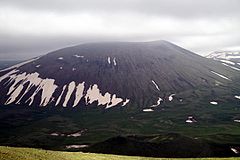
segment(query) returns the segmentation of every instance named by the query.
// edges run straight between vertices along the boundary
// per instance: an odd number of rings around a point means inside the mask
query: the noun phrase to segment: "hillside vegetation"
[[[53,160],[51,159],[58,160],[108,160],[168,160],[164,158],[155,158],[137,157],[121,156],[113,155],[97,154],[91,153],[71,152],[51,151],[39,149],[25,148],[8,147],[0,146],[0,160],[26,160],[24,159],[31,160]],[[240,159],[240,158],[204,158],[197,158],[193,160],[202,160],[215,159],[226,160],[230,160],[234,159],[235,160]],[[178,159],[176,160],[180,160],[182,159]]]

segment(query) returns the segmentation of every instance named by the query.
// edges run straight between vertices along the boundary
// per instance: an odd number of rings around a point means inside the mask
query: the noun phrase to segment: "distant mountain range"
[[[214,52],[206,56],[206,58],[210,58],[220,62],[224,65],[230,67],[230,68],[235,70],[240,71],[240,51],[218,51]]]

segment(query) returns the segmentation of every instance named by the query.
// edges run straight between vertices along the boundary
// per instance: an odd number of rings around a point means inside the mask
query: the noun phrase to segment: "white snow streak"
[[[76,55],[74,55],[74,57],[79,58],[84,58],[84,56]]]
[[[130,99],[126,99],[123,103],[122,106],[126,106],[127,104],[128,102],[129,104]]]
[[[80,101],[83,96],[84,88],[84,86],[85,82],[81,82],[83,83],[79,83],[76,88],[75,98],[74,102],[73,107],[77,106],[77,105]]]
[[[151,112],[155,110],[152,109],[143,109],[144,112]]]
[[[33,102],[35,97],[39,92],[41,90],[42,90],[41,101],[40,106],[46,106],[49,102],[52,96],[52,95],[57,87],[58,86],[54,84],[54,81],[56,80],[50,79],[41,79],[39,85],[38,83],[37,88],[31,96],[26,102],[28,102],[30,100],[29,106],[30,104],[31,106]],[[34,80],[37,82],[38,80],[39,79]],[[35,83],[34,85],[36,86]]]
[[[156,89],[160,91],[159,87],[153,79],[152,82],[155,86],[156,88]]]
[[[7,95],[9,95],[9,97],[7,101],[6,100],[6,104],[9,104],[14,102],[21,92],[22,89],[25,84],[27,87],[24,93],[22,94],[17,103],[21,102],[20,101],[27,92],[33,87],[38,87],[29,99],[31,105],[33,101],[36,94],[41,90],[42,90],[41,97],[41,101],[40,105],[43,106],[44,106],[48,104],[51,98],[53,93],[57,87],[58,86],[54,85],[54,80],[52,79],[42,79],[40,78],[38,73],[34,72],[36,73],[25,74],[27,73],[25,72],[21,74],[13,74],[19,71],[18,70],[14,70],[10,72],[1,77],[0,80],[1,81],[6,78],[9,78],[8,82],[6,83],[11,84],[11,85],[8,91]]]
[[[240,96],[235,95],[234,97],[237,99],[240,99]]]
[[[23,88],[23,86],[21,83],[14,91],[6,102],[5,104],[9,104],[13,103],[21,92]]]
[[[7,95],[11,94],[16,88],[18,83],[24,79],[25,79],[26,75],[26,72],[24,72],[24,73],[16,75],[16,74],[10,76],[8,82],[10,83],[14,82],[13,83],[10,87],[8,92]]]
[[[226,60],[227,59],[240,59],[240,56],[227,56]]]
[[[21,96],[18,101],[17,104],[19,104],[21,100],[24,96],[27,92],[28,93],[33,86],[37,86],[41,83],[42,79],[37,77],[40,75],[37,73],[33,73],[29,75],[28,78],[28,79],[35,80],[30,83],[30,85],[28,85],[26,90],[25,91]],[[31,82],[30,81],[27,80],[27,82]],[[16,83],[16,80],[15,81]]]
[[[222,64],[235,70],[240,71],[240,69],[236,67],[234,67],[224,63],[222,63]]]
[[[46,78],[48,79],[43,79],[41,83],[40,84],[42,91],[41,102],[40,106],[46,106],[49,102],[49,101],[52,96],[52,95],[57,87],[58,86],[54,85],[55,80],[54,79],[50,79]]]
[[[13,70],[0,77],[0,82],[5,79],[8,78],[9,78],[9,76],[19,71],[17,70]]]
[[[213,101],[211,102],[210,103],[210,104],[215,105],[219,104],[218,103],[218,102]]]
[[[220,61],[231,65],[235,65],[235,63],[228,60],[220,60]]]
[[[20,71],[17,70],[13,70],[0,77],[0,82],[7,78],[6,85],[10,85],[8,91],[7,95],[9,96],[5,104],[9,104],[14,102],[17,104],[19,104],[24,96],[32,89],[34,88],[33,94],[28,96],[25,102],[32,106],[36,96],[41,93],[40,106],[45,106],[53,101],[57,97],[52,97],[54,93],[58,86],[54,84],[55,80],[53,79],[43,79],[39,77],[39,73],[36,72],[27,74],[26,72],[20,74],[16,73]],[[102,94],[97,84],[89,87],[86,91],[86,95],[84,95],[84,89],[85,91],[84,84],[85,82],[80,83],[77,85],[73,80],[72,82],[63,86],[61,93],[57,99],[55,105],[59,105],[59,104],[66,89],[67,89],[67,93],[64,99],[63,105],[65,108],[68,104],[72,94],[75,94],[74,102],[73,103],[73,107],[77,106],[81,99],[84,98],[86,105],[91,104],[96,101],[98,105],[105,105],[105,108],[109,108],[117,105],[122,102],[121,106],[125,106],[129,103],[130,99],[123,100],[122,98],[118,98],[116,94],[111,94],[107,92]],[[160,104],[160,98],[158,102]]]
[[[240,123],[240,120],[234,120],[234,122]]]
[[[118,104],[124,100],[122,98],[118,98],[117,99],[116,94],[113,94],[111,101],[111,102],[110,106],[108,103],[106,109],[117,105]]]
[[[59,103],[66,88],[66,84],[65,86],[64,84],[63,89],[59,97],[58,98],[56,104],[55,105],[56,107]]]
[[[224,79],[229,80],[231,81],[232,80],[227,77],[216,72],[212,71],[210,71],[214,74],[215,74]]]
[[[232,151],[237,154],[240,153],[237,149],[233,148],[231,148]]]
[[[57,59],[62,60],[63,60],[63,57],[60,57]]]
[[[109,64],[111,64],[111,58],[109,56],[107,59]]]
[[[113,63],[115,67],[117,65],[115,56],[113,59]]]
[[[193,123],[193,121],[188,119],[187,121],[186,119],[186,123]]]
[[[65,100],[63,104],[63,107],[66,107],[69,100],[74,90],[76,85],[74,81],[72,81],[68,86],[68,91],[66,95]]]

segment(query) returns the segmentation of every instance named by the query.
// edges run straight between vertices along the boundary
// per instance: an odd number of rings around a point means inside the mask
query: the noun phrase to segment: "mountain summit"
[[[209,87],[214,86],[218,83],[228,83],[235,79],[236,71],[217,62],[200,56],[196,54],[171,43],[166,41],[153,41],[151,42],[117,42],[89,43],[65,48],[52,52],[40,57],[32,59],[22,63],[0,71],[0,103],[6,105],[11,104],[43,106],[55,106],[72,107],[93,105],[105,108],[110,108],[116,106],[123,107],[132,104],[139,106],[142,108],[151,107],[155,107],[165,101],[170,102],[174,96],[181,92],[199,87]]]

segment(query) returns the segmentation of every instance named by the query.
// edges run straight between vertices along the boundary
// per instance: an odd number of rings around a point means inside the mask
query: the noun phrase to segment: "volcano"
[[[0,71],[0,128],[0,145],[8,146],[31,147],[57,150],[90,152],[158,157],[228,157],[239,156],[238,149],[240,145],[239,132],[240,113],[239,98],[240,88],[238,84],[240,77],[239,71],[226,65],[221,61],[203,57],[166,41],[153,41],[151,42],[107,42],[83,44],[54,51],[40,57],[37,57]]]
[[[132,104],[151,112],[152,108],[156,107],[165,102],[169,103],[181,92],[191,89],[202,87],[209,87],[214,86],[218,83],[230,83],[236,79],[237,71],[225,66],[220,63],[213,60],[202,57],[167,41],[154,41],[150,42],[113,42],[89,43],[65,48],[51,52],[43,56],[32,59],[0,71],[0,103],[6,105],[12,104],[21,105],[75,107],[98,106],[106,109],[114,107],[126,107]]]

